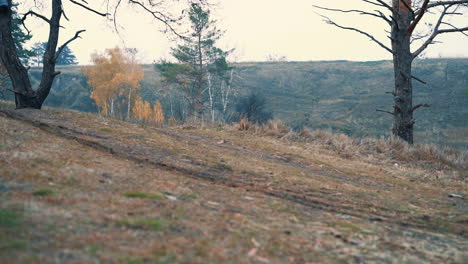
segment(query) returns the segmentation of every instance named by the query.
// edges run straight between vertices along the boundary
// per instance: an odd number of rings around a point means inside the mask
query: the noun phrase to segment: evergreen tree
[[[65,46],[65,47],[60,54],[56,62],[57,65],[76,65],[78,64],[76,56],[73,53],[71,49],[67,46]]]
[[[17,48],[18,55],[21,60],[23,64],[28,64],[30,60],[30,58],[34,55],[33,51],[29,50],[24,47],[25,43],[31,39],[32,35],[25,33],[25,32],[22,27],[22,22],[21,18],[17,12],[17,8],[18,4],[14,3],[11,9],[13,13],[12,18],[12,31],[13,39],[15,40]]]
[[[187,96],[189,103],[189,114],[196,113],[199,119],[203,114],[205,97],[203,91],[210,91],[210,102],[212,102],[210,68],[219,59],[226,56],[228,52],[225,52],[215,46],[217,40],[222,36],[223,32],[217,29],[215,25],[216,21],[210,19],[210,14],[209,10],[204,10],[199,4],[191,4],[188,12],[191,28],[189,36],[183,39],[183,43],[172,50],[172,55],[178,62],[180,66],[169,63],[164,63],[156,66],[161,72],[167,81],[173,80],[178,81],[179,85]]]
[[[30,59],[34,54],[31,50],[29,50],[24,47],[25,43],[33,37],[30,35],[25,33],[22,28],[22,23],[20,18],[17,12],[17,8],[18,4],[14,3],[11,9],[12,15],[12,19],[11,28],[13,39],[15,40],[17,49],[18,55],[22,63],[27,64],[29,63]],[[6,91],[11,87],[11,83],[7,72],[5,67],[3,67],[0,62],[0,98],[6,98]]]
[[[43,60],[47,44],[46,42],[37,42],[33,45],[32,50],[34,56],[32,59],[33,64],[34,64],[39,67]]]

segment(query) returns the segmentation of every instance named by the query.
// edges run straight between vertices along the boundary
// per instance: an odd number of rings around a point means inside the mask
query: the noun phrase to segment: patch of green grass
[[[115,223],[120,226],[126,226],[124,227],[134,228],[147,229],[155,231],[161,231],[166,225],[166,221],[162,219],[158,218],[154,219],[146,219],[134,218],[130,218],[128,219],[119,220]]]
[[[184,195],[184,198],[189,199],[196,199],[200,197],[196,194],[186,194],[188,195]]]
[[[11,210],[5,209],[0,209],[0,228],[4,229],[9,230],[16,228],[20,225],[22,216],[19,212]]]
[[[21,249],[26,248],[28,245],[28,243],[23,241],[12,241],[10,242],[0,243],[0,250],[6,250]]]
[[[132,198],[149,199],[160,200],[164,200],[164,198],[162,195],[156,194],[151,194],[139,192],[128,192],[123,194],[125,197]]]
[[[100,128],[99,130],[103,132],[106,132],[111,133],[113,130],[109,128]]]
[[[52,190],[48,189],[41,189],[34,191],[32,194],[35,196],[47,196],[52,195],[55,193]]]
[[[339,227],[347,229],[354,233],[362,233],[363,231],[362,229],[350,223],[342,222],[333,222],[331,225],[334,227]]]
[[[97,254],[101,249],[102,248],[98,245],[94,244],[90,245],[87,245],[85,248],[85,250],[91,253],[92,254]]]

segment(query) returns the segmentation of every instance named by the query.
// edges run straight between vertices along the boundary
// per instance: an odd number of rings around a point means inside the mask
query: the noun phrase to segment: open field
[[[418,161],[394,157],[376,149],[351,155],[354,146],[335,147],[332,137],[321,141],[302,142],[275,135],[275,128],[240,131],[237,126],[159,128],[128,123],[84,113],[51,109],[14,111],[9,103],[0,105],[0,263],[467,263],[468,242],[467,165],[465,158],[454,163],[421,157]],[[448,197],[452,193],[462,197]]]

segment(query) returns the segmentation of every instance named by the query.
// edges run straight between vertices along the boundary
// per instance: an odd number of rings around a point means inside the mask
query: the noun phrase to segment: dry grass
[[[353,138],[343,134],[330,132],[325,130],[314,130],[304,129],[297,133],[291,130],[280,121],[274,120],[262,125],[256,125],[251,123],[246,120],[242,120],[235,126],[242,131],[250,131],[258,135],[275,137],[284,140],[288,141],[309,143],[322,146],[333,151],[344,158],[351,159],[359,159],[364,158],[369,161],[384,161],[388,163],[396,162],[407,163],[415,163],[442,169],[448,167],[464,169],[468,169],[468,152],[462,151],[447,147],[439,147],[434,145],[420,144],[410,145],[403,141],[393,137],[383,139],[365,138]]]
[[[276,122],[239,131],[239,127],[201,127],[156,128],[75,112],[52,110],[37,111],[14,111],[36,122],[19,121],[0,112],[0,190],[3,182],[10,187],[6,192],[0,192],[0,263],[321,263],[463,263],[466,246],[466,203],[464,199],[448,198],[447,194],[467,195],[465,183],[439,180],[430,175],[449,176],[457,171],[445,170],[440,173],[426,167],[394,166],[390,162],[378,163],[379,157],[389,161],[386,152],[389,147],[403,153],[407,146],[398,141],[391,142],[377,141],[359,142],[343,135],[334,135],[325,131],[305,131],[295,133]],[[2,209],[4,222],[18,222],[19,231],[2,233]],[[36,196],[32,192],[43,189],[52,190],[54,195]],[[21,212],[21,217],[11,216],[11,210]],[[415,184],[412,179],[425,179]]]

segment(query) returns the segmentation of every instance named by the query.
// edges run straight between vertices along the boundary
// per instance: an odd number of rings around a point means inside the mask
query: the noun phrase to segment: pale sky
[[[357,60],[361,61],[372,60],[391,59],[390,54],[363,36],[356,33],[339,29],[325,23],[317,12],[328,16],[343,25],[357,27],[373,34],[383,42],[389,44],[384,31],[389,29],[387,25],[377,19],[365,16],[332,13],[316,9],[312,5],[318,5],[335,8],[350,9],[365,9],[372,11],[373,7],[358,0],[218,0],[218,5],[212,16],[218,21],[218,27],[227,31],[218,44],[223,48],[235,48],[236,52],[230,60],[243,61],[264,61],[268,55],[286,56],[289,61],[334,60]],[[149,15],[136,7],[122,8],[119,18],[120,35],[115,33],[111,22],[64,1],[66,14],[70,18],[70,22],[63,19],[65,29],[61,30],[61,43],[73,36],[77,30],[86,29],[81,39],[75,41],[70,46],[81,64],[89,64],[91,53],[117,46],[135,47],[139,50],[140,60],[146,64],[164,58],[170,58],[170,47],[175,44],[159,31],[162,26]],[[425,55],[427,57],[468,57],[468,38],[458,32],[439,36],[438,40],[445,43],[430,46]],[[34,36],[32,42],[47,41],[47,25],[38,19],[28,18],[27,24]],[[462,27],[468,26],[468,16],[464,14],[451,22],[456,25]],[[22,10],[23,12],[32,6],[32,0],[26,0]],[[97,9],[104,10],[106,6],[90,4]],[[32,9],[47,14],[48,9],[45,5],[42,11],[36,8]],[[87,1],[91,3],[99,3],[102,1]],[[427,23],[431,17],[427,17]]]

